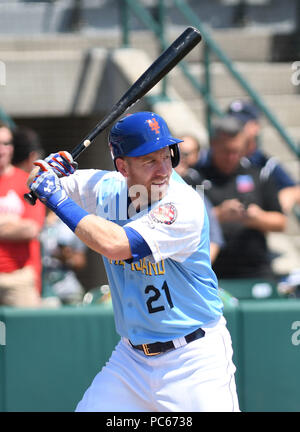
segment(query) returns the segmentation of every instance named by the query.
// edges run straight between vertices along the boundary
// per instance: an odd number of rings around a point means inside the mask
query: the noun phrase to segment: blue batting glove
[[[60,152],[50,154],[45,160],[59,177],[68,176],[74,173],[78,167],[78,166],[77,162],[75,162],[72,156],[69,152],[65,151],[58,151]]]
[[[30,188],[38,197],[44,203],[59,216],[62,221],[74,232],[80,220],[89,214],[74,202],[66,193],[62,187],[59,179],[54,170],[45,160],[38,160],[33,163],[40,168],[39,172],[29,186]]]
[[[40,160],[35,162],[35,165],[39,166],[40,170],[30,185],[30,189],[38,196],[38,198],[54,211],[56,211],[63,202],[68,199],[67,195],[63,188],[62,188],[58,177],[52,168],[44,161]]]

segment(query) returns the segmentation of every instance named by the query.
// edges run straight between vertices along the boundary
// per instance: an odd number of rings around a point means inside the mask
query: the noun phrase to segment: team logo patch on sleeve
[[[163,223],[169,225],[170,225],[175,222],[175,221],[177,217],[177,210],[173,204],[171,203],[167,203],[162,205],[161,205],[150,211],[149,216],[152,221],[158,223]]]

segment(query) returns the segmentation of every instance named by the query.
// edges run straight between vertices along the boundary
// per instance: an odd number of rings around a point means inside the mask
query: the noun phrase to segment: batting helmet
[[[120,157],[126,156],[133,157],[142,156],[156,151],[168,146],[170,146],[172,166],[175,167],[179,164],[179,152],[178,143],[182,141],[173,137],[170,133],[168,126],[162,117],[152,112],[140,112],[128,115],[120,119],[111,129],[109,137],[109,142],[111,149],[114,162]]]

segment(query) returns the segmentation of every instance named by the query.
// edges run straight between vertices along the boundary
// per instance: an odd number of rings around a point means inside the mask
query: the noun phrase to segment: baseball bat
[[[148,92],[181,60],[200,42],[202,38],[198,29],[190,26],[186,28],[180,36],[165,50],[135,82],[112,108],[109,114],[102,119],[94,128],[70,153],[75,161],[79,156],[93,141],[98,135],[110,125],[122,114],[144,96]],[[31,191],[23,196],[30,204],[34,205],[37,198],[35,194]]]

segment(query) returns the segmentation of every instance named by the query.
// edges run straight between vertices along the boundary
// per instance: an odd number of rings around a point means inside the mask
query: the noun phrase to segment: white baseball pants
[[[123,337],[113,352],[109,361],[96,376],[76,408],[77,412],[200,412],[212,412],[239,411],[239,407],[234,376],[235,367],[232,361],[232,349],[231,338],[226,326],[225,318],[223,316],[216,324],[209,328],[203,328],[206,333],[204,337],[178,348],[156,356],[147,356],[141,351],[132,348],[128,340]]]

